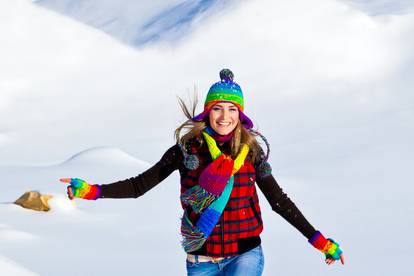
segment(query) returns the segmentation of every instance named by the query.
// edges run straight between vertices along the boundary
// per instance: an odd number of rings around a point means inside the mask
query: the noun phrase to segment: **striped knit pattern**
[[[205,109],[210,107],[216,103],[226,101],[231,102],[237,106],[242,111],[244,111],[244,100],[242,92],[240,86],[236,83],[231,81],[223,80],[216,83],[212,85],[212,86],[208,92],[204,105]]]
[[[72,178],[70,184],[74,197],[91,200],[95,200],[100,197],[101,191],[101,189],[99,185],[91,185],[89,184],[85,181],[81,179],[77,178]]]
[[[342,253],[342,251],[339,247],[339,246],[335,241],[331,239],[326,239],[318,230],[310,240],[309,238],[309,243],[313,244],[312,245],[323,253],[324,253],[327,258],[332,258],[336,260],[339,260]]]
[[[193,121],[203,121],[207,117],[209,113],[211,108],[216,104],[222,102],[228,102],[234,104],[239,110],[240,120],[243,126],[247,129],[253,128],[253,122],[244,113],[244,100],[243,93],[240,86],[233,81],[234,74],[228,69],[224,69],[220,71],[220,81],[213,84],[210,88],[207,94],[204,104],[204,108],[203,112],[192,118]]]
[[[199,183],[200,187],[207,191],[207,192],[216,196],[220,196],[226,185],[229,180],[234,165],[234,161],[230,158],[227,158],[224,154],[221,155],[205,169],[202,173],[199,178]]]
[[[196,211],[202,213],[195,226],[191,224],[186,214],[184,215],[182,228],[183,240],[182,244],[186,252],[190,252],[199,249],[210,235],[213,229],[217,223],[230,197],[234,181],[234,175],[240,168],[243,164],[246,157],[249,152],[249,148],[245,143],[234,161],[219,150],[215,141],[209,134],[203,131],[203,135],[206,141],[211,156],[214,161],[206,168],[200,176],[200,181],[207,181],[191,190],[181,197],[183,202],[190,203],[186,198],[195,198],[192,194],[202,192],[208,199],[214,197],[215,200],[211,202],[208,206],[204,206],[205,210],[200,209],[200,206],[197,206]],[[225,187],[223,187],[223,179],[227,176]],[[215,192],[209,195],[210,191]],[[207,175],[202,178],[203,174]]]
[[[202,254],[213,257],[231,257],[239,254],[238,240],[244,238],[259,236],[263,229],[260,207],[255,185],[255,170],[252,164],[246,159],[243,165],[234,175],[234,182],[230,197],[220,218],[202,247]],[[188,143],[188,152],[197,156],[200,162],[199,167],[193,170],[186,168],[184,165],[179,168],[181,176],[181,194],[184,194],[198,185],[198,179],[200,175],[204,170],[212,161],[211,156],[205,143],[200,149],[198,142],[193,141]],[[196,225],[201,215],[201,214],[194,211],[192,206],[182,201],[182,205],[188,221],[182,220],[182,224]],[[189,228],[182,227],[182,231]]]
[[[240,87],[237,83],[233,82],[234,75],[232,71],[228,69],[224,69],[220,71],[220,79],[222,80],[212,85],[209,90],[205,102],[205,108],[210,107],[216,103],[226,101],[231,102],[238,106],[241,111],[245,110],[244,109],[244,102],[243,95],[242,91]]]

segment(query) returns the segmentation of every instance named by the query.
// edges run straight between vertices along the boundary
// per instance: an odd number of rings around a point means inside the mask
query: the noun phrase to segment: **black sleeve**
[[[162,157],[160,161],[150,168],[137,176],[110,184],[100,185],[101,189],[101,194],[100,198],[136,198],[142,195],[154,187],[170,175],[174,170],[178,169],[180,163],[182,159],[182,152],[178,145],[175,145],[167,150]]]
[[[256,182],[274,211],[280,215],[293,226],[297,229],[308,239],[312,237],[316,231],[313,226],[309,223],[297,207],[283,191],[278,184],[272,174],[266,174],[266,175],[257,177]]]

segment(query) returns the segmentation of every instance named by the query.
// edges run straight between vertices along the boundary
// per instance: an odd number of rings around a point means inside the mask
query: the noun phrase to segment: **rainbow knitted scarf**
[[[211,233],[218,221],[230,197],[234,182],[234,175],[243,165],[249,151],[248,145],[244,144],[235,160],[220,151],[214,138],[210,136],[207,132],[202,132],[213,160],[213,162],[207,166],[199,176],[199,184],[186,191],[181,197],[182,202],[191,206],[194,211],[201,214],[195,226],[189,218],[186,210],[182,219],[181,232],[183,236],[182,246],[186,252],[191,252],[200,249]]]

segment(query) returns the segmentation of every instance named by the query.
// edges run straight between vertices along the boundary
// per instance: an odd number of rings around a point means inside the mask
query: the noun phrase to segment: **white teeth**
[[[218,125],[228,126],[232,123],[229,122],[229,123],[222,122],[218,122]]]

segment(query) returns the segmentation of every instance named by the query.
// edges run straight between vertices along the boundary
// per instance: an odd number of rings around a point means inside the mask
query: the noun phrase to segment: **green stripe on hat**
[[[209,93],[207,96],[205,103],[205,106],[214,101],[227,101],[232,102],[240,106],[243,112],[244,106],[244,102],[243,98],[237,95],[232,94],[218,93],[213,93],[215,94]]]

